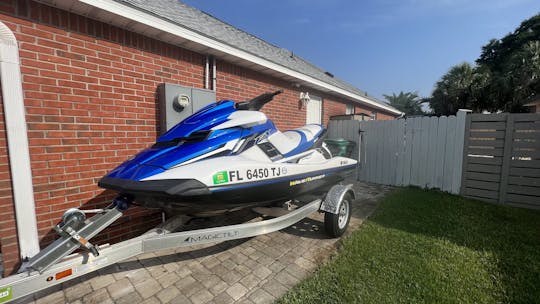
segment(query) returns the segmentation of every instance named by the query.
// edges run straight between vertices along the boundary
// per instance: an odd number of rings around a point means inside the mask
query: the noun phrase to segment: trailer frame
[[[351,193],[354,199],[354,192],[351,185],[335,185],[323,199],[316,199],[281,216],[259,221],[218,227],[176,232],[172,232],[185,221],[180,218],[174,218],[140,236],[111,245],[93,246],[87,241],[92,237],[111,224],[122,215],[125,206],[114,205],[84,222],[81,228],[75,231],[70,225],[54,229],[65,229],[60,231],[61,237],[44,249],[21,266],[20,273],[0,279],[0,303],[5,303],[28,296],[34,293],[68,281],[141,254],[151,252],[252,237],[277,231],[285,228],[316,212],[339,214],[339,206],[346,193]],[[69,254],[79,248],[84,248],[89,249],[95,249],[73,254]],[[67,227],[72,233],[62,233]]]

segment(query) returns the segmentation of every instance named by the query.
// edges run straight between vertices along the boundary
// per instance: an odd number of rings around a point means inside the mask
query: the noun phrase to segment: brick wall
[[[379,120],[391,120],[395,119],[395,116],[393,115],[387,114],[376,109],[367,107],[357,107],[359,106],[355,107],[355,113],[358,114],[366,114],[372,117],[373,111],[376,112],[376,119]]]
[[[19,44],[23,85],[40,244],[44,246],[55,239],[51,227],[58,222],[65,210],[71,207],[97,208],[106,206],[116,194],[96,187],[98,180],[110,170],[133,154],[153,143],[159,133],[157,119],[159,115],[155,95],[158,84],[165,82],[200,88],[204,86],[204,68],[205,56],[116,27],[28,0],[12,0],[0,2],[0,19],[14,32]],[[217,65],[217,99],[245,100],[264,92],[279,89],[286,90],[264,110],[280,129],[300,127],[305,123],[306,112],[298,103],[300,89],[295,89],[290,83],[218,60]],[[5,274],[12,272],[19,261],[4,128],[3,116],[0,120],[0,181],[0,250],[4,258]],[[138,235],[161,220],[158,214],[134,207],[113,225],[93,240],[97,243],[118,241]],[[333,99],[319,92],[308,91],[323,97],[323,120],[326,124],[331,115],[345,114],[345,101]]]
[[[281,88],[284,92],[274,98],[274,100],[263,108],[264,113],[273,121],[278,129],[283,130],[300,127],[305,124],[306,116],[306,109],[299,103],[299,96],[301,91],[309,91],[310,95],[318,96],[323,98],[322,113],[322,123],[326,126],[331,116],[345,114],[346,106],[347,101],[337,99],[327,94],[308,88],[295,88],[292,83],[276,79],[245,68],[240,67],[223,61],[217,61],[217,82],[216,95],[217,99],[230,99],[232,95],[238,100],[246,100],[258,95],[262,92],[273,91]]]
[[[217,99],[231,99],[232,96],[237,100],[248,100],[264,92],[273,91],[280,89],[285,92],[275,97],[274,100],[263,108],[264,113],[273,121],[278,129],[289,129],[299,127],[305,124],[306,112],[304,108],[298,103],[300,90],[293,88],[292,83],[273,78],[245,68],[239,67],[229,63],[218,60],[216,64],[217,73],[216,95]]]
[[[54,237],[51,227],[56,224],[65,210],[71,207],[97,208],[105,206],[116,194],[98,188],[95,183],[116,165],[154,141],[159,131],[156,122],[157,113],[155,93],[158,84],[165,82],[197,87],[203,87],[204,59],[202,55],[80,16],[29,1],[13,1],[0,5],[0,19],[14,32],[19,43],[24,94],[39,235],[42,246],[51,242]],[[4,131],[0,145],[0,157],[5,160],[0,167],[1,246],[6,272],[12,271],[18,256],[9,181]],[[133,208],[113,226],[97,238],[97,242],[103,241],[114,242],[139,234],[160,220],[160,216],[147,216],[149,211]]]
[[[377,112],[377,120],[391,120],[395,119],[395,116],[389,115],[381,112]]]
[[[326,98],[328,99],[323,99],[323,111],[322,116],[323,120],[323,124],[327,125],[328,122],[331,116],[340,115],[342,115],[346,113],[346,105],[343,101],[342,103],[336,101],[332,99]]]

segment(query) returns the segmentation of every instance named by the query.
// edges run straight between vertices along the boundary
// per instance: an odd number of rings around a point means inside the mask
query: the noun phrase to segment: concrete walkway
[[[219,303],[271,303],[312,272],[335,252],[339,239],[330,239],[324,233],[323,214],[315,214],[284,230],[252,238],[210,245],[198,246],[149,254],[145,254],[66,283],[54,289],[40,292],[21,303],[130,303],[186,303],[190,304]],[[348,233],[358,228],[362,223],[376,208],[380,200],[391,188],[383,186],[355,182],[356,197]],[[203,221],[195,222],[196,228],[222,223]]]

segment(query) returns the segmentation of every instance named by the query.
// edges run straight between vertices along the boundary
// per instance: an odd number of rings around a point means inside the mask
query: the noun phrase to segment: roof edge
[[[63,2],[82,3],[99,9],[157,29],[204,46],[230,55],[238,58],[290,76],[314,85],[334,92],[338,94],[352,99],[363,104],[389,112],[396,115],[401,115],[402,112],[388,105],[388,106],[375,102],[364,96],[349,91],[289,68],[233,46],[180,25],[145,11],[121,3],[113,0],[68,0]],[[40,2],[48,2],[47,0],[43,1]]]

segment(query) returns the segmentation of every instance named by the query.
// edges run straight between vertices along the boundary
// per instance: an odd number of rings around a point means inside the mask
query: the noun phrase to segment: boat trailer
[[[60,223],[53,228],[61,236],[40,252],[22,264],[17,274],[0,279],[0,303],[6,303],[62,283],[144,253],[252,237],[277,231],[292,225],[315,212],[325,212],[325,229],[331,237],[339,237],[346,229],[349,222],[353,200],[355,195],[351,185],[334,185],[323,199],[316,199],[281,216],[261,221],[187,231],[173,232],[186,221],[180,217],[173,217],[164,223],[140,236],[111,245],[107,244],[99,246],[91,244],[89,240],[122,216],[130,204],[129,198],[123,197],[116,198],[108,208],[101,210],[91,210],[85,211],[73,208],[65,212]],[[87,220],[85,213],[98,213]],[[79,248],[83,250],[78,253],[72,253]]]

